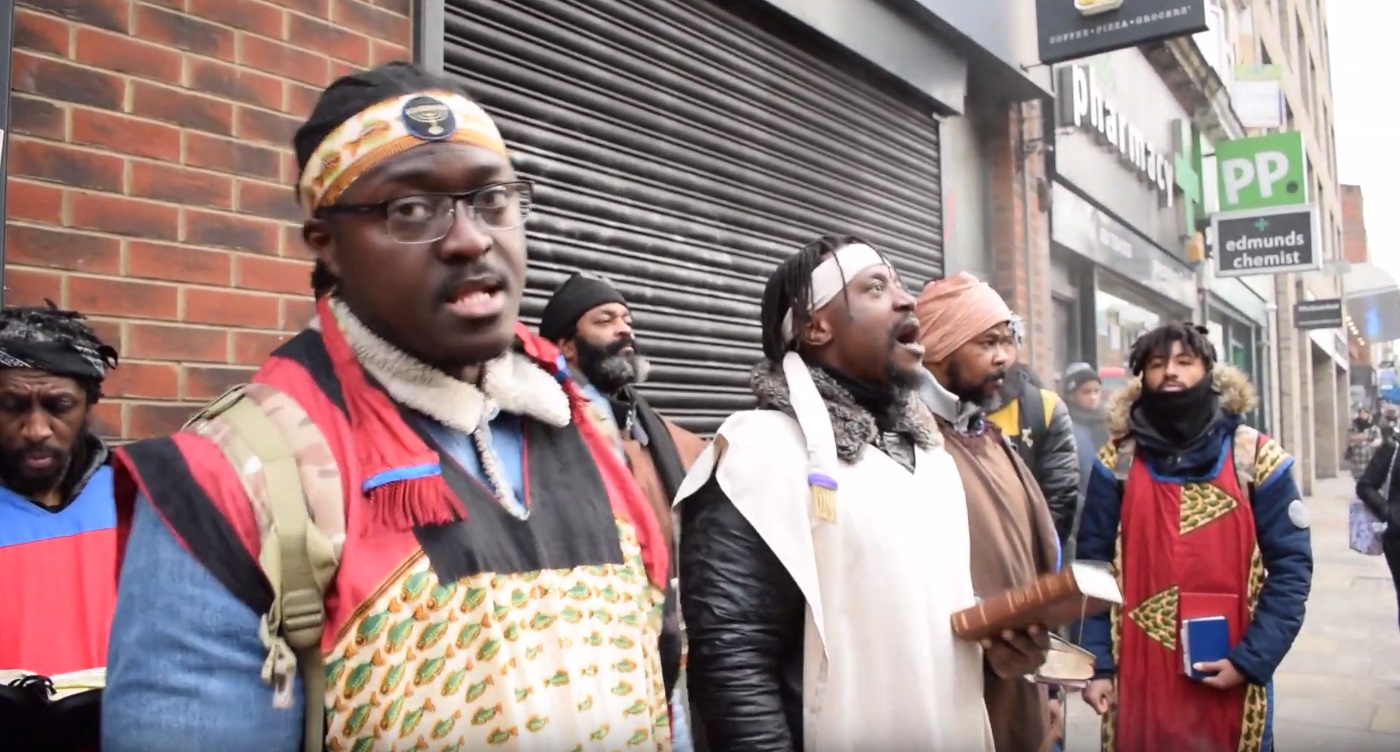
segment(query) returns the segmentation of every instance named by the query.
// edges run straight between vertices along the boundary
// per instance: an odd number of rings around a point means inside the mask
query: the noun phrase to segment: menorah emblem
[[[441,124],[449,118],[451,113],[445,106],[439,105],[428,106],[413,108],[408,115],[415,120],[428,126],[427,131],[430,135],[437,136],[442,135],[445,131]]]
[[[452,123],[454,116],[451,110],[445,103],[430,97],[419,97],[409,103],[403,110],[405,118],[422,127],[422,134],[429,138],[439,138],[451,132],[453,127]],[[411,126],[409,130],[417,130]]]

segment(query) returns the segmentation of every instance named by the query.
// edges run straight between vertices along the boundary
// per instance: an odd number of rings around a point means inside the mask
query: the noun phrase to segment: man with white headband
[[[208,405],[178,434],[122,447],[114,461],[120,538],[125,543],[102,723],[104,752],[524,749],[670,749],[670,728],[659,648],[669,558],[656,514],[585,412],[586,404],[556,348],[517,322],[526,266],[524,220],[532,190],[516,174],[496,125],[452,80],[399,62],[339,79],[328,88],[295,138],[305,239],[315,257],[316,320],[273,354],[249,385]]]
[[[710,749],[778,751],[880,749],[991,750],[992,740],[982,696],[984,657],[980,646],[955,639],[949,615],[974,604],[965,500],[957,469],[926,419],[913,389],[922,354],[913,300],[884,256],[854,237],[823,237],[782,263],[767,281],[761,309],[764,359],[753,369],[752,384],[759,408],[729,417],[679,490],[681,601],[689,639],[688,677],[693,710]]]

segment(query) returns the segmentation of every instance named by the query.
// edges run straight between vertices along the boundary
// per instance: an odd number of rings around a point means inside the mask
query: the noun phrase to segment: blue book
[[[1228,621],[1224,615],[1186,619],[1182,621],[1181,635],[1183,663],[1186,675],[1197,682],[1214,674],[1194,670],[1195,664],[1218,661],[1228,657],[1231,647]]]

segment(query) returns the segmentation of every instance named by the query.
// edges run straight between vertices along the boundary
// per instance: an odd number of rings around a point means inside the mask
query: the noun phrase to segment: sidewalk
[[[1308,502],[1313,517],[1314,579],[1303,631],[1276,676],[1276,741],[1281,752],[1300,750],[1345,750],[1349,752],[1395,752],[1400,749],[1400,629],[1397,625],[1396,601],[1388,570],[1380,557],[1363,557],[1348,549],[1347,510],[1354,485],[1349,477],[1318,481]],[[1071,697],[1068,752],[1088,752],[1098,749],[1097,717],[1076,697]]]

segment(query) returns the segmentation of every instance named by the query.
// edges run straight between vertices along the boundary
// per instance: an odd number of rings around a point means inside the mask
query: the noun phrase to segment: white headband
[[[814,269],[811,276],[811,305],[809,313],[819,311],[835,299],[856,275],[873,266],[888,266],[886,260],[868,244],[853,244],[841,248]],[[792,342],[796,336],[793,330],[793,315],[790,310],[783,319],[782,330],[785,342]]]

